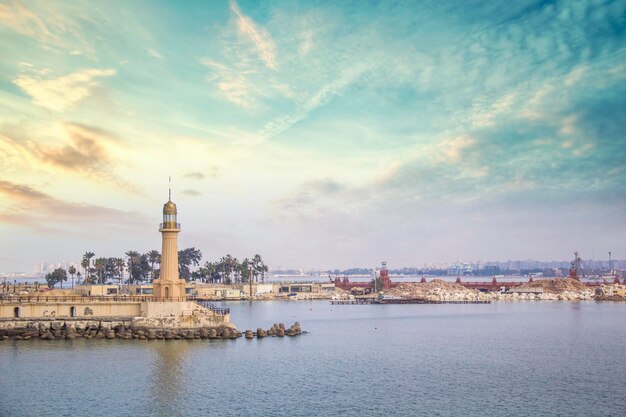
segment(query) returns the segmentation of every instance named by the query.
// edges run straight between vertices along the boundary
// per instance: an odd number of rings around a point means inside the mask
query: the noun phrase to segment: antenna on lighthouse
[[[170,202],[171,200],[171,176],[169,176],[168,179],[168,196]]]

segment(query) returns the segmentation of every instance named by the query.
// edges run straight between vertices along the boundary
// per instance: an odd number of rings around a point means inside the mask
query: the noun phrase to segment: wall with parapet
[[[142,302],[138,301],[130,302],[121,301],[81,302],[55,302],[49,301],[47,302],[14,303],[6,302],[0,303],[0,320],[4,321],[14,319],[18,321],[31,319],[36,320],[48,320],[52,321],[64,318],[71,318],[93,320],[111,319],[117,317],[124,317],[132,320],[133,324],[144,327],[197,328],[224,326],[230,326],[230,314],[218,314],[193,302]]]
[[[75,301],[71,302],[57,301],[59,302],[50,301],[46,302],[6,303],[0,303],[0,318],[16,318],[16,309],[19,318],[28,318],[81,317],[89,318],[92,317],[110,317],[115,316],[132,317],[141,315],[141,302],[137,301],[133,302],[93,302],[95,301],[87,302]],[[71,310],[74,306],[74,315]]]

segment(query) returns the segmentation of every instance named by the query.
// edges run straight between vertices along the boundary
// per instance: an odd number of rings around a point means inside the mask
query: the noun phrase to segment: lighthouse
[[[164,204],[163,211],[163,223],[160,224],[159,230],[162,235],[162,246],[160,270],[160,279],[153,280],[153,289],[155,301],[174,302],[179,302],[186,301],[185,288],[185,280],[179,279],[178,260],[178,234],[180,231],[180,225],[177,221],[177,207],[171,200],[171,191],[170,189],[168,201]]]

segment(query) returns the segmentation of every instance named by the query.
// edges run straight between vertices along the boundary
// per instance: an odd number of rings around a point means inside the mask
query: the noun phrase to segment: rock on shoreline
[[[229,339],[236,339],[242,337],[243,333],[230,326],[223,326],[208,328],[146,328],[129,326],[123,323],[96,321],[89,323],[77,323],[69,321],[57,320],[50,321],[28,322],[26,325],[0,328],[0,341],[12,338],[16,340],[28,340],[32,339],[49,340],[72,340],[80,338],[88,339],[163,340],[190,340],[201,339],[206,340]],[[303,333],[298,322],[286,330],[284,324],[276,323],[268,332],[256,333],[246,330],[246,338],[273,336],[296,336]],[[252,337],[247,333],[251,333]]]

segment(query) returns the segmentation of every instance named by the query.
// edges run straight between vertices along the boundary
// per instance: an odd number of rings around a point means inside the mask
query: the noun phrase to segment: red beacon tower
[[[575,251],[577,252],[574,252],[575,258],[573,262],[572,260],[571,267],[569,273],[569,277],[573,279],[580,280],[580,278],[584,276],[583,270],[582,267],[582,260],[579,255],[579,251]]]
[[[389,277],[389,273],[387,267],[387,262],[382,260],[381,265],[380,274],[380,278],[382,285],[383,289],[387,289],[391,288],[391,281]]]

